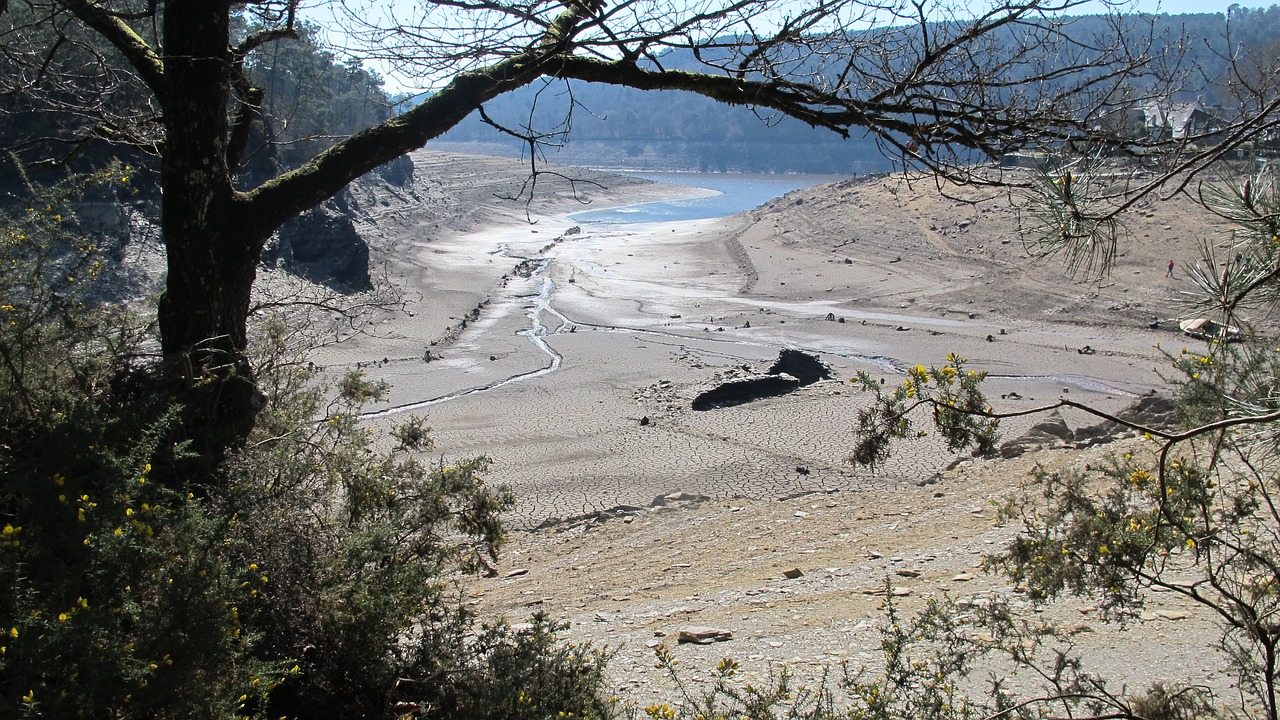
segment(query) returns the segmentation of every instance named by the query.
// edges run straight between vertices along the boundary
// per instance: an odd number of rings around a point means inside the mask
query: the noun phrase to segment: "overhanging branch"
[[[158,53],[121,18],[86,0],[58,0],[60,4],[111,43],[126,59],[161,103],[166,95],[164,62]]]

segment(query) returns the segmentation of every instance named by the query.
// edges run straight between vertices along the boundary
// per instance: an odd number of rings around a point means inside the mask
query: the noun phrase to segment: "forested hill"
[[[755,113],[748,107],[729,107],[697,95],[676,91],[642,92],[616,86],[553,83],[503,95],[485,106],[491,119],[514,130],[530,126],[546,134],[571,125],[571,133],[547,146],[548,158],[560,163],[611,168],[666,169],[750,172],[868,173],[891,169],[871,138],[861,134],[845,140],[828,131],[810,128],[799,121]],[[1179,39],[1188,39],[1177,60],[1188,80],[1178,100],[1201,98],[1208,104],[1238,105],[1220,81],[1228,76],[1229,56],[1247,60],[1280,51],[1280,8],[1248,9],[1232,6],[1229,34],[1226,14],[1165,15],[1154,18],[1155,36],[1169,43],[1171,57]],[[494,154],[526,154],[529,148],[518,139],[499,132],[474,115],[432,144],[436,147]],[[1084,17],[1072,24],[1072,33],[1097,34],[1108,31],[1103,17]],[[690,60],[672,55],[661,59],[669,67],[693,66]],[[1134,21],[1132,33],[1145,35],[1152,32],[1152,25]]]
[[[544,153],[553,162],[605,168],[712,171],[860,174],[891,169],[872,137],[857,131],[848,139],[770,113],[721,104],[698,95],[677,91],[638,91],[612,85],[547,82],[498,96],[484,107],[489,117],[509,130],[522,131],[527,127],[545,135]],[[114,157],[134,165],[141,188],[155,187],[143,173],[152,165],[147,148],[157,146],[163,133],[159,112],[135,76],[92,61],[97,55],[112,56],[92,35],[56,59],[64,66],[49,75],[68,79],[48,92],[17,94],[0,98],[0,143],[28,168],[97,167]],[[237,181],[247,188],[301,162],[340,139],[389,117],[395,107],[377,74],[320,47],[318,30],[304,25],[299,39],[268,43],[249,55],[245,72],[253,84],[266,90],[259,121],[243,139],[246,153]],[[1280,53],[1280,6],[1247,10],[1233,5],[1228,13],[1130,18],[1131,45],[1141,48],[1152,31],[1167,57],[1157,59],[1182,71],[1186,79],[1174,101],[1200,99],[1233,108],[1239,104],[1224,84],[1232,57],[1245,69],[1263,67]],[[430,145],[434,148],[497,155],[527,155],[528,147],[518,139],[483,122],[477,112]],[[1112,30],[1104,18],[1093,16],[1073,20],[1069,32],[1083,36],[1108,36]],[[67,97],[102,96],[97,118],[67,111]],[[671,53],[659,59],[665,67],[693,69],[698,65],[692,57]],[[0,54],[0,72],[16,78],[20,69]],[[256,28],[241,17],[237,37],[247,36]],[[57,137],[83,137],[85,141],[70,147]],[[129,133],[108,132],[102,128],[127,128]]]

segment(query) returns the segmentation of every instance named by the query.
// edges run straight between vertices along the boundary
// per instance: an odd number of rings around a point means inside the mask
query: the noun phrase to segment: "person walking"
[[[1171,258],[1168,263],[1167,269],[1166,276],[1171,278],[1174,277],[1174,269],[1175,263]]]

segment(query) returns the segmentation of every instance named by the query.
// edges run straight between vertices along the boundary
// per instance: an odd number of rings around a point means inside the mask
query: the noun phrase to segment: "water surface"
[[[674,185],[683,185],[713,190],[717,194],[704,197],[679,200],[651,202],[604,210],[588,211],[571,215],[574,221],[586,223],[633,223],[666,222],[717,218],[752,209],[794,190],[845,179],[843,176],[790,174],[675,173],[626,173],[632,176]]]

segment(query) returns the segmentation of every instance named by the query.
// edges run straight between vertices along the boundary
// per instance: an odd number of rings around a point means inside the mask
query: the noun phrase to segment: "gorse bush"
[[[241,610],[264,635],[264,645],[278,662],[298,661],[298,679],[285,683],[275,697],[285,711],[314,715],[382,706],[388,687],[426,661],[412,631],[421,623],[457,622],[451,578],[486,567],[486,559],[495,557],[503,536],[498,514],[513,502],[506,488],[487,485],[481,476],[489,462],[482,457],[452,464],[423,462],[418,453],[431,447],[425,428],[417,418],[393,431],[391,448],[378,450],[376,433],[359,420],[362,404],[380,398],[385,388],[353,372],[341,378],[334,390],[315,382],[314,371],[302,362],[278,362],[285,328],[273,323],[267,325],[257,346],[278,354],[260,383],[270,398],[247,447],[228,463],[228,491],[213,502],[226,521],[225,544],[255,576],[248,581],[254,598]]]
[[[386,390],[354,372],[327,384],[305,360],[281,322],[266,320],[258,327],[265,406],[250,440],[221,466],[219,482],[187,483],[177,470],[192,450],[171,440],[182,414],[158,377],[153,330],[97,296],[98,252],[79,238],[69,207],[85,182],[120,182],[118,171],[47,190],[33,189],[19,213],[3,218],[0,287],[0,659],[0,706],[6,716],[55,718],[384,717],[481,717],[606,716],[615,706],[602,698],[604,653],[558,641],[555,624],[540,617],[527,629],[482,625],[462,604],[458,579],[489,567],[503,539],[500,513],[513,502],[506,488],[485,483],[486,459],[428,460],[429,430],[416,418],[383,436],[360,420],[361,408]]]
[[[0,499],[4,544],[0,551],[0,613],[4,626],[0,671],[3,702],[21,714],[42,717],[97,717],[123,713],[163,717],[232,715],[255,687],[270,681],[272,668],[251,658],[252,640],[235,615],[240,580],[226,561],[216,522],[191,493],[153,481],[150,463],[182,451],[163,444],[174,414],[164,400],[146,391],[145,333],[127,313],[95,301],[93,291],[102,256],[76,233],[69,206],[84,180],[45,190],[34,190],[0,228],[4,273],[0,275]],[[96,183],[119,181],[117,171],[89,179]]]

